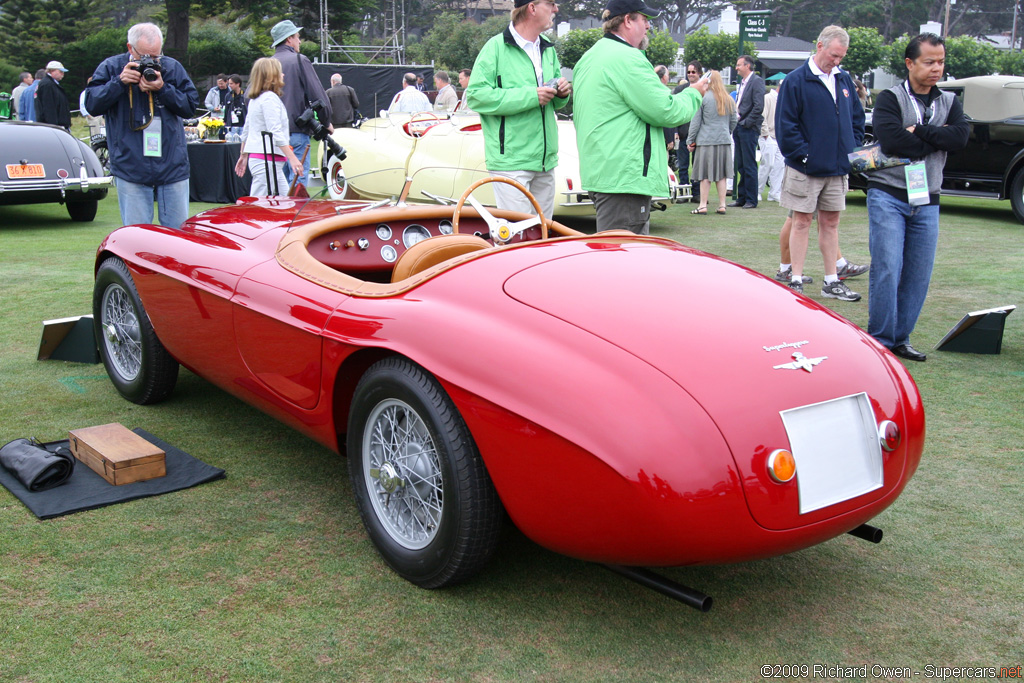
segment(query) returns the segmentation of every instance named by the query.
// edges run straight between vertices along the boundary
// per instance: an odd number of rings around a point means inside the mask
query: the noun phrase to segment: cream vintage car
[[[367,120],[358,128],[340,128],[332,136],[347,152],[347,158],[325,170],[333,199],[350,198],[383,200],[392,198],[396,187],[402,187],[407,175],[414,179],[407,201],[419,203],[454,203],[470,184],[489,176],[484,159],[484,141],[479,116],[475,114],[423,112],[415,114],[395,114]],[[593,203],[581,186],[574,123],[570,120],[558,120],[559,164],[556,168],[556,197],[554,215],[558,217],[590,216],[594,214]],[[494,206],[493,192],[488,184],[476,196],[483,205]],[[680,189],[674,172],[666,167],[672,196],[661,200],[674,200]]]

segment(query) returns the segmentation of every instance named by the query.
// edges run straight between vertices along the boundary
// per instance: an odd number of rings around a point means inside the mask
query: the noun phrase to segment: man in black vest
[[[925,33],[912,38],[905,49],[906,81],[879,94],[873,114],[873,131],[885,155],[912,158],[912,165],[882,169],[868,174],[869,247],[872,255],[868,332],[897,356],[914,361],[926,361],[926,355],[913,348],[909,339],[924,303],[936,252],[939,228],[939,198],[947,152],[963,149],[968,141],[969,126],[960,103],[952,93],[942,91],[935,85],[942,79],[945,59],[944,39],[932,33]]]

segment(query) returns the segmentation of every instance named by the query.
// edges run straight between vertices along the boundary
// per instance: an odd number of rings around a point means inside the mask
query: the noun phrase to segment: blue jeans
[[[149,224],[153,223],[154,201],[158,204],[159,224],[167,227],[178,228],[189,216],[189,179],[154,187],[130,182],[115,176],[115,184],[117,191],[122,225]]]
[[[303,172],[299,179],[302,184],[308,186],[308,178],[310,166],[310,156],[312,152],[303,159],[303,155],[310,142],[310,136],[302,133],[291,133],[289,143],[292,147],[296,157],[303,161]],[[294,174],[291,169],[289,164],[286,163],[284,169],[285,177],[290,185]],[[287,189],[282,188],[282,194],[288,195]]]
[[[871,256],[871,267],[869,275],[869,312],[868,333],[889,349],[908,342],[926,298],[937,246],[939,227],[939,205],[913,206],[877,189],[868,189],[867,204],[869,216],[869,245]]]
[[[734,181],[734,197],[738,203],[757,205],[759,200],[758,185],[758,170],[756,158],[757,145],[760,131],[737,126],[734,132],[735,148],[735,168],[740,177]]]

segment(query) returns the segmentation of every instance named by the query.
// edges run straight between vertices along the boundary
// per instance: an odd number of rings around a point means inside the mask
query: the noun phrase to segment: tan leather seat
[[[455,234],[431,237],[415,244],[403,253],[394,266],[392,282],[398,282],[414,275],[428,268],[458,256],[491,247],[490,243],[478,236],[466,234]]]

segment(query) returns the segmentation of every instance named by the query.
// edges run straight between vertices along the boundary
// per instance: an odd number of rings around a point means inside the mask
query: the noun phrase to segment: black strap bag
[[[12,441],[0,448],[0,463],[20,480],[28,490],[34,492],[47,490],[65,483],[74,471],[75,458],[67,447],[58,447],[51,451],[33,439],[21,438]]]

